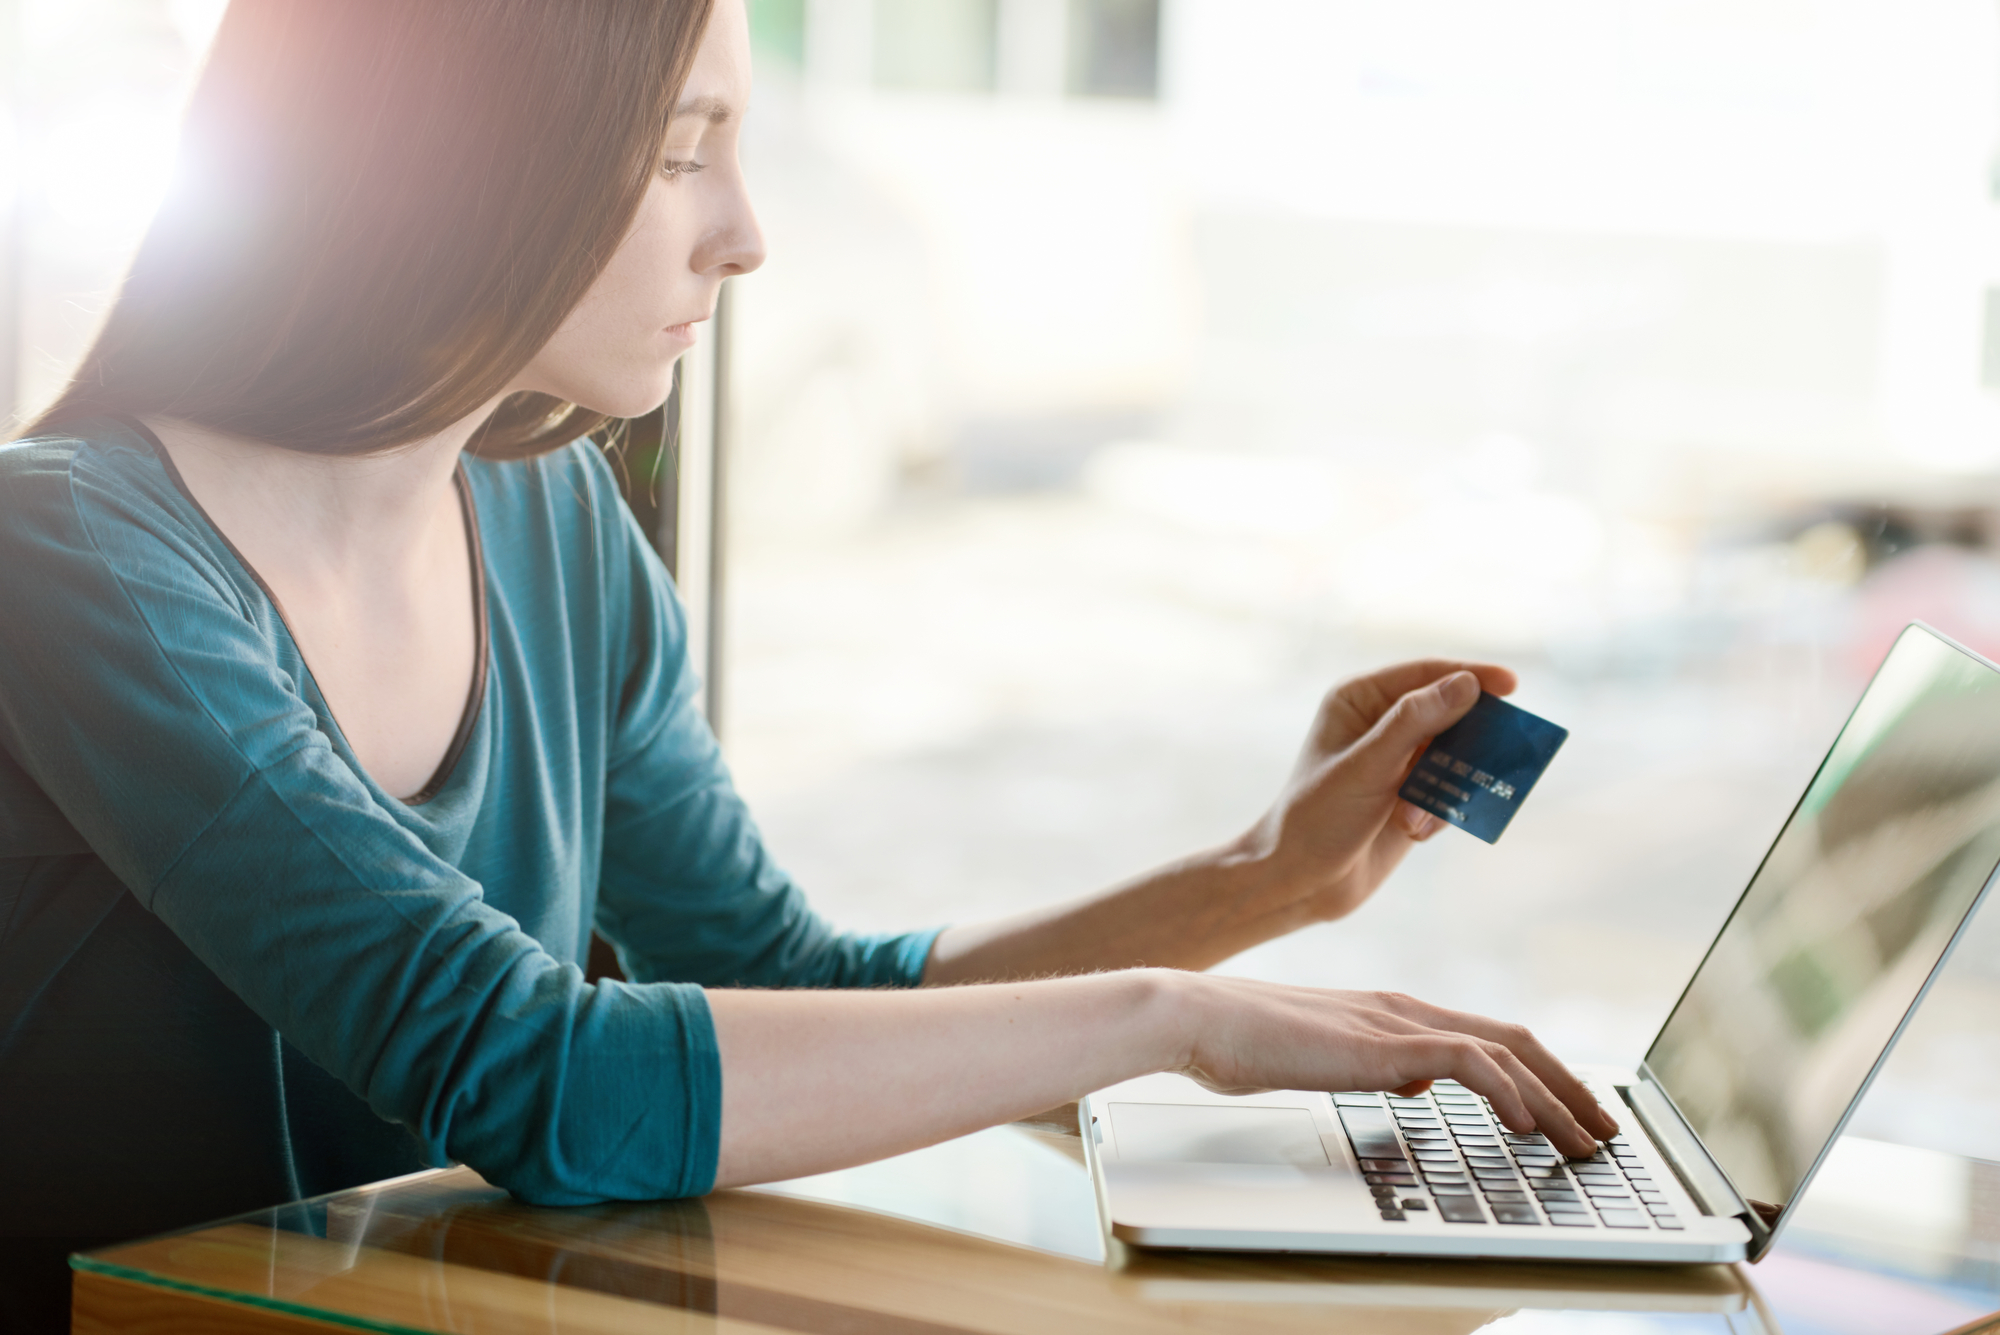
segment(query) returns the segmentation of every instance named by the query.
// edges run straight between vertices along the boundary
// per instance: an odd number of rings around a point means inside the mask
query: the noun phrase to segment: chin
[[[589,410],[616,418],[630,418],[642,416],[660,407],[670,395],[673,381],[671,361],[660,374],[613,384],[584,385],[556,392],[558,396]]]

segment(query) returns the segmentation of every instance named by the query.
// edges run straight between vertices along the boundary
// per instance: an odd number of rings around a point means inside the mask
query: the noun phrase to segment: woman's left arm
[[[1325,697],[1292,775],[1272,808],[1243,836],[1082,899],[988,923],[952,927],[937,938],[923,975],[927,985],[1026,978],[1146,965],[1198,970],[1307,924],[1343,917],[1363,904],[1412,847],[1442,828],[1440,821],[1401,801],[1396,794],[1423,744],[1468,712],[1481,690],[1506,695],[1516,686],[1514,673],[1494,665],[1423,659],[1343,682]]]

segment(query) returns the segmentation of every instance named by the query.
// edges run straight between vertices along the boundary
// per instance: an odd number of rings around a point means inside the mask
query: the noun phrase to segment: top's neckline
[[[471,738],[487,692],[489,649],[486,578],[477,507],[462,458],[453,473],[466,533],[475,620],[475,658],[473,680],[461,717],[448,747],[437,768],[416,794],[398,800],[408,806],[418,806],[436,797],[449,780]],[[265,596],[298,650],[308,676],[313,670],[276,594],[195,496],[161,440],[143,421],[131,415],[120,415],[115,419],[144,440],[158,458],[171,481]],[[328,703],[327,715],[338,727]]]

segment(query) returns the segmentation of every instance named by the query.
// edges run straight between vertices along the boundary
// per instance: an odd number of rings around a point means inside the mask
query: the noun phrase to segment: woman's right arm
[[[827,1171],[898,1153],[1032,1113],[1134,1076],[1168,1070],[1187,1073],[1213,1088],[1398,1089],[1451,1077],[1489,1098],[1504,1124],[1518,1133],[1539,1129],[1567,1153],[1586,1155],[1617,1126],[1582,1086],[1526,1029],[1391,994],[1327,991],[1152,968],[1055,980],[908,991],[711,991],[708,995],[722,1066],[722,1124],[716,1186],[741,1185]]]

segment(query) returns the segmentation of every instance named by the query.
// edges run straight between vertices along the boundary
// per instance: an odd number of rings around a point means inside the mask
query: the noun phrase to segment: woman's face
[[[695,326],[711,315],[722,279],[757,269],[764,259],[763,240],[746,192],[737,156],[739,131],[750,88],[749,44],[743,0],[717,0],[665,142],[660,170],[650,184],[632,226],[600,276],[511,388],[538,391],[617,417],[637,416],[658,406],[669,394],[673,364],[695,341]]]

